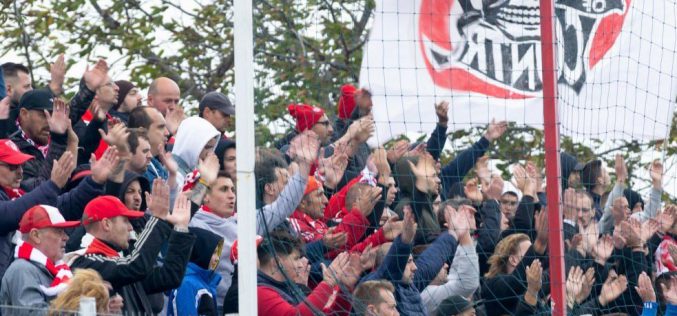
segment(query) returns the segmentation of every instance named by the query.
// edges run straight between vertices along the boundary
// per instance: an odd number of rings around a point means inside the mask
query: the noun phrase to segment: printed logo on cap
[[[19,151],[18,147],[13,141],[9,140],[8,140],[5,142],[7,146],[11,148],[11,149],[15,151]]]
[[[420,9],[418,31],[420,46],[429,74],[436,85],[450,90],[474,92],[498,98],[525,99],[539,95],[542,89],[539,0],[501,0],[477,1],[442,0],[422,0]],[[621,31],[631,0],[557,0],[555,4],[555,28],[558,45],[558,83],[571,87],[576,93],[580,92],[586,81],[586,74],[594,68],[614,44]],[[450,18],[461,16],[456,23]]]

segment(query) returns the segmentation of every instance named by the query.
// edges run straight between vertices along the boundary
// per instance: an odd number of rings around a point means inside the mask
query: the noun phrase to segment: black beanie
[[[135,88],[134,84],[128,81],[124,80],[119,80],[114,83],[118,86],[119,90],[117,104],[115,105],[113,109],[117,110],[119,107],[121,105],[131,89]]]

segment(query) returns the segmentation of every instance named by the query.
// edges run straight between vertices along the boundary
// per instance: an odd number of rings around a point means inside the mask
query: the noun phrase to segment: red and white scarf
[[[49,143],[51,142],[51,138],[47,145],[41,145],[43,146],[38,145],[24,132],[20,126],[19,122],[17,119],[16,124],[17,127],[20,132],[21,137],[30,144],[35,147],[42,153],[43,157],[47,157],[48,150],[49,148]]]
[[[658,276],[666,272],[670,272],[677,271],[677,263],[673,262],[672,257],[669,252],[669,245],[677,245],[677,243],[670,235],[665,235],[662,241],[659,245],[655,252],[655,261],[656,275]]]
[[[25,194],[25,191],[20,188],[11,188],[5,187],[3,186],[2,188],[3,190],[8,196],[10,200],[11,201],[15,200],[21,197]]]
[[[45,266],[50,273],[54,278],[49,287],[40,284],[40,288],[46,296],[56,296],[68,287],[68,282],[73,276],[69,267],[65,262],[61,260],[55,263],[44,255],[40,250],[34,248],[31,244],[21,241],[19,241],[15,250],[15,258],[27,260]]]
[[[185,192],[190,190],[196,185],[200,178],[200,174],[198,170],[194,169],[193,171],[185,175],[183,186],[182,188],[182,192]]]

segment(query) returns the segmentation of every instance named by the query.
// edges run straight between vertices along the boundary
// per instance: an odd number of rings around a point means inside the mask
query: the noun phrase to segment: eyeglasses
[[[3,162],[0,162],[0,166],[3,166],[7,168],[11,171],[15,171],[21,167],[21,165],[15,165],[7,164]]]

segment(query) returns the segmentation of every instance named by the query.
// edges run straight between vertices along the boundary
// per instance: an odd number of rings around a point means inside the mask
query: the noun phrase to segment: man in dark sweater
[[[99,197],[88,204],[82,221],[88,233],[92,234],[95,238],[86,251],[84,256],[79,257],[72,263],[72,268],[91,268],[100,273],[103,279],[111,283],[113,290],[123,296],[125,313],[152,314],[153,310],[148,295],[162,292],[176,288],[181,284],[195,238],[189,233],[187,225],[190,219],[190,204],[185,194],[177,198],[173,213],[168,216],[169,204],[169,188],[158,180],[153,185],[153,196],[148,208],[153,215],[135,244],[134,250],[127,256],[121,257],[120,253],[129,247],[129,232],[133,229],[128,219],[143,217],[143,212],[129,211],[119,199],[112,196]],[[159,252],[165,240],[168,240],[168,248],[163,265],[159,268],[154,265]]]

